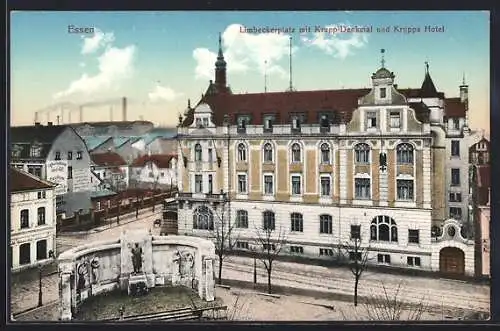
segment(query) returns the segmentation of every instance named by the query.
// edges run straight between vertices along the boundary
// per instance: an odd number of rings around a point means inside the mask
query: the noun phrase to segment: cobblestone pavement
[[[386,290],[390,297],[393,297],[399,285],[398,299],[410,303],[418,303],[423,302],[428,306],[452,309],[475,310],[489,312],[490,306],[490,286],[440,279],[380,273],[365,271],[362,275],[357,293],[361,296],[382,296]],[[273,264],[272,283],[278,285],[343,294],[353,295],[354,278],[350,270],[346,268],[331,268],[276,261]],[[223,263],[223,278],[247,281],[253,281],[253,259],[231,256]],[[258,283],[267,283],[267,274],[261,262],[257,261]]]

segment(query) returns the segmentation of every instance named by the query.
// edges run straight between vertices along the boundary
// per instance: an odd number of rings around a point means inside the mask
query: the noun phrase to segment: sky
[[[292,37],[292,70],[293,85],[296,90],[314,90],[371,87],[370,75],[381,66],[381,49],[385,50],[385,66],[396,74],[395,82],[401,88],[419,88],[424,78],[426,60],[436,88],[448,97],[457,97],[464,74],[469,90],[471,127],[489,132],[490,90],[490,50],[489,13],[484,11],[436,12],[375,11],[371,12],[348,11],[326,12],[244,12],[232,11],[180,12],[13,12],[11,18],[11,125],[31,125],[37,112],[41,122],[51,121],[65,123],[78,121],[77,105],[84,104],[83,121],[121,120],[119,98],[126,96],[128,100],[127,120],[149,120],[158,125],[176,126],[179,113],[183,113],[189,100],[196,104],[214,76],[214,64],[218,47],[218,34],[222,33],[222,46],[227,63],[228,83],[234,93],[254,93],[286,90],[289,84],[289,37]],[[372,32],[348,32],[338,29],[355,26],[372,27]],[[244,32],[252,27],[282,29],[277,31]],[[93,32],[70,31],[70,25],[76,28],[93,28]],[[439,32],[426,31],[426,26],[441,27]],[[318,29],[330,28],[329,33]]]

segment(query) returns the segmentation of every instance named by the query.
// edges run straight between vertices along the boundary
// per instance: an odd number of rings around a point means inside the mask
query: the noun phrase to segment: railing
[[[216,307],[197,308],[195,309],[188,307],[155,313],[138,315],[133,315],[121,317],[118,317],[102,320],[106,322],[129,321],[177,321],[198,320],[203,318],[212,319],[227,319],[227,306],[214,306]],[[212,312],[212,314],[207,314],[207,312]]]

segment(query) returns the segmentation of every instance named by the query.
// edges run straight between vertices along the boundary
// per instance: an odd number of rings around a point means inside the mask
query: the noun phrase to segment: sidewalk
[[[136,211],[130,213],[124,214],[119,217],[119,224],[116,217],[107,218],[104,222],[108,223],[87,231],[65,232],[60,232],[61,235],[86,235],[101,232],[108,229],[126,224],[156,215],[160,218],[163,211],[162,209],[162,205],[157,205],[154,212],[152,212],[152,207],[144,208],[146,209],[139,210],[138,216],[136,219]]]

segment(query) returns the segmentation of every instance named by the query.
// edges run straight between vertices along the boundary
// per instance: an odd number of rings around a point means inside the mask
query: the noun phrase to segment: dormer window
[[[381,99],[385,99],[386,97],[386,88],[380,88],[379,91],[380,93],[379,94]]]
[[[209,126],[208,119],[209,118],[203,118],[203,122],[202,120],[203,124],[203,127],[208,127]]]
[[[275,115],[271,114],[266,114],[268,115],[264,115],[263,119],[264,125],[264,132],[271,132],[273,127],[273,123],[275,122]]]
[[[239,115],[237,118],[237,129],[239,133],[243,133],[246,132],[246,127],[250,122],[250,117],[247,115]]]
[[[17,158],[21,157],[22,152],[22,148],[23,149],[21,145],[14,145],[12,148],[11,154],[13,158]]]
[[[41,157],[41,149],[42,149],[40,145],[39,144],[35,144],[31,146],[31,150],[30,151],[31,157]],[[56,154],[57,156],[57,153]]]
[[[459,130],[460,128],[460,123],[458,118],[454,118],[453,121],[453,127],[455,130]]]
[[[199,118],[197,118],[196,121],[196,126],[197,128],[201,128],[203,127],[202,120]]]
[[[373,128],[377,128],[377,113],[372,111],[366,113],[366,126],[368,129]]]

